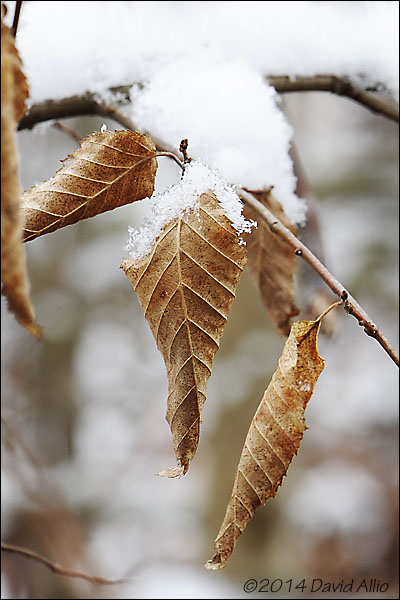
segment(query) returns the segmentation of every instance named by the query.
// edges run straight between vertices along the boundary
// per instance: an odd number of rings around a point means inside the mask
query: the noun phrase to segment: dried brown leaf
[[[67,160],[66,164],[49,180],[24,192],[22,199],[22,210],[24,221],[24,241],[28,241],[44,234],[53,232],[60,228],[152,195],[157,167],[157,161],[155,157],[156,147],[150,136],[136,132],[121,130],[113,132],[109,131],[93,133],[82,141],[81,146]]]
[[[22,68],[22,64],[15,46],[14,37],[11,31],[2,21],[1,26],[1,250],[2,292],[7,298],[9,309],[14,313],[17,320],[35,336],[40,338],[40,328],[36,325],[34,311],[30,298],[25,253],[22,241],[22,222],[20,212],[20,196],[21,192],[19,174],[19,159],[16,134],[18,122],[23,116],[28,95],[28,86]]]
[[[126,260],[122,265],[138,296],[160,351],[165,361],[169,384],[168,406],[166,418],[171,428],[178,467],[167,470],[162,475],[173,477],[186,473],[198,446],[202,410],[206,397],[206,389],[213,362],[235,293],[236,287],[246,261],[245,250],[214,193],[201,194],[199,210],[187,213],[167,225],[158,239],[151,253],[140,261]]]
[[[258,221],[258,227],[245,237],[247,245],[249,271],[257,286],[262,300],[278,330],[283,335],[288,335],[290,328],[290,319],[299,313],[295,300],[294,285],[293,279],[297,266],[297,261],[292,249],[265,224],[251,208],[246,206],[243,211],[246,219]],[[250,192],[296,235],[296,229],[286,216],[279,202],[268,191]]]
[[[238,539],[258,507],[266,503],[269,498],[274,497],[293,458],[297,453],[306,427],[304,413],[317,381],[324,367],[324,363],[317,350],[317,337],[320,325],[319,321],[296,321],[292,326],[276,370],[251,423],[240,459],[232,493],[222,525],[215,541],[216,554],[205,566],[210,569],[223,568],[231,555]]]

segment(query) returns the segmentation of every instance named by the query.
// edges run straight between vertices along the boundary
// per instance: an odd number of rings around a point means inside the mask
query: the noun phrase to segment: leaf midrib
[[[179,219],[177,226],[177,234],[176,238],[177,244],[177,253],[176,251],[178,273],[179,289],[181,297],[182,308],[184,315],[185,326],[186,328],[190,353],[190,359],[192,363],[193,376],[196,390],[197,407],[198,419],[200,415],[200,411],[198,397],[198,389],[199,389],[194,362],[195,355],[193,347],[186,301],[184,294],[184,289],[181,264],[181,235],[182,219]]]

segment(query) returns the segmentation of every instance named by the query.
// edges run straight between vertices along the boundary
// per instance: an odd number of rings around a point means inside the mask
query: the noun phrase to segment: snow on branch
[[[122,106],[121,95],[125,103],[130,101],[130,90],[133,86],[122,86],[110,89],[110,102],[103,101],[99,95],[88,91],[82,95],[76,95],[56,100],[49,99],[34,104],[30,107],[18,126],[20,130],[32,128],[38,124],[49,120],[67,118],[82,115],[97,115],[113,119],[126,128],[133,130],[137,128],[132,119],[125,115]],[[356,87],[348,81],[333,75],[320,75],[312,77],[299,77],[293,78],[283,75],[266,77],[269,83],[280,94],[296,92],[324,91],[349,98],[375,113],[397,122],[399,121],[399,110],[397,104],[392,98],[383,94],[379,86],[365,90]],[[161,149],[165,149],[165,144],[160,143]]]

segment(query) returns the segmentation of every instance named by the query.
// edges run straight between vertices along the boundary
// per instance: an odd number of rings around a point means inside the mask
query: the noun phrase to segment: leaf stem
[[[399,356],[397,352],[364,310],[345,288],[306,246],[265,207],[251,194],[242,188],[238,187],[236,191],[243,201],[255,211],[264,221],[270,228],[274,232],[292,247],[296,255],[302,256],[326,283],[335,294],[341,298],[344,310],[356,318],[360,326],[364,327],[364,331],[369,337],[374,337],[398,367],[399,365]]]
[[[331,310],[338,306],[343,304],[343,300],[340,300],[336,302],[327,307],[315,320],[317,322],[321,321]]]
[[[181,169],[183,173],[184,171],[184,163],[172,152],[157,152],[156,155],[156,157],[162,156],[166,156],[172,158],[178,165]]]

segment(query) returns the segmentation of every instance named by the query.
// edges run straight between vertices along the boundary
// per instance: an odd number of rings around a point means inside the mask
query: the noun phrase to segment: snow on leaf
[[[318,321],[300,321],[293,324],[275,372],[250,425],[240,459],[232,492],[220,530],[215,541],[216,555],[204,565],[209,569],[218,569],[223,568],[233,551],[239,537],[259,506],[264,505],[270,497],[274,497],[293,458],[297,453],[306,428],[304,413],[317,381],[324,367],[324,363],[318,352],[316,343],[320,324]]]
[[[17,126],[24,113],[26,101],[29,93],[25,76],[22,70],[22,65],[14,41],[14,37],[10,29],[4,24],[2,19],[1,26],[1,252],[2,292],[7,298],[9,308],[15,315],[18,321],[32,333],[35,337],[40,338],[40,329],[35,322],[35,313],[31,302],[25,255],[22,240],[22,222],[20,212],[20,199],[19,160],[16,135]]]
[[[121,265],[128,276],[137,294],[165,363],[169,382],[168,404],[166,417],[171,429],[178,466],[160,473],[165,476],[175,477],[186,473],[197,449],[199,438],[202,410],[206,397],[206,389],[213,362],[235,293],[236,287],[246,261],[245,251],[235,230],[214,193],[210,191],[201,195],[198,208],[185,212],[165,226],[149,255],[138,260],[128,259]]]
[[[130,257],[137,260],[149,254],[161,232],[165,226],[186,211],[198,209],[199,199],[201,195],[211,190],[217,197],[226,215],[231,222],[238,235],[251,231],[252,223],[247,221],[242,213],[243,205],[235,190],[222,179],[217,171],[211,169],[201,161],[193,160],[185,166],[185,171],[179,182],[170,186],[161,193],[154,194],[149,202],[151,214],[138,229],[129,227],[129,236],[126,248]]]
[[[247,245],[248,261],[248,267],[251,275],[259,291],[261,298],[278,330],[283,335],[288,335],[290,328],[290,319],[299,313],[295,300],[294,283],[293,279],[297,268],[296,258],[292,249],[265,224],[250,207],[246,206],[243,211],[246,218],[258,221],[258,227],[245,237]],[[267,191],[251,193],[295,234],[296,230],[285,214],[279,202]]]
[[[156,147],[150,136],[135,132],[122,130],[113,132],[109,131],[95,132],[82,141],[81,146],[68,158],[68,162],[49,180],[24,192],[22,199],[22,211],[24,219],[24,241],[29,241],[41,235],[52,232],[62,227],[147,197],[153,193],[157,162],[155,157]]]

